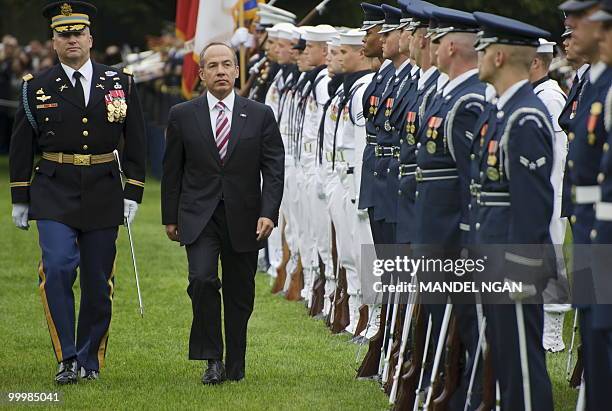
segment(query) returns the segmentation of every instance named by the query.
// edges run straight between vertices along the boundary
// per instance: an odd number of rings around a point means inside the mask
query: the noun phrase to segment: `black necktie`
[[[86,105],[85,102],[84,90],[81,82],[80,79],[82,75],[79,71],[75,71],[73,74],[73,78],[75,79],[74,89],[75,88],[77,94],[80,98],[84,106]]]

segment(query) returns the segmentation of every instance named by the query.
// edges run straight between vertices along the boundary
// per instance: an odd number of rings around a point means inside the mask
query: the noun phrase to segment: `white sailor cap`
[[[338,32],[333,26],[322,24],[324,25],[320,25],[306,29],[304,34],[303,39],[307,41],[320,42],[324,42],[331,41],[332,37],[337,36]]]
[[[300,40],[303,35],[305,32],[305,27],[307,26],[297,27],[299,26],[294,26],[293,31],[292,40]]]
[[[365,36],[366,32],[362,31],[358,29],[353,29],[339,34],[340,45],[350,45],[361,46],[363,43],[363,39]]]
[[[278,23],[272,28],[276,29],[276,37],[280,39],[291,40],[293,39],[294,31],[295,26],[293,24],[289,23]]]
[[[282,22],[290,23],[294,23],[295,19],[290,17],[269,12],[260,10],[260,11],[256,12],[260,19],[258,23],[258,29],[261,29],[272,26],[275,24]]]
[[[547,41],[546,39],[540,38],[539,37],[539,42],[540,44],[537,49],[537,53],[548,53],[553,54],[554,52],[554,48],[557,44],[555,42]]]
[[[292,34],[292,29],[293,25],[291,23],[283,22],[281,23],[277,23],[272,27],[266,28],[267,34],[268,32],[268,37],[273,38],[279,38],[279,31],[281,30],[285,31],[290,30]],[[285,34],[283,38],[287,37],[286,36]]]
[[[326,42],[328,46],[332,46],[336,47],[340,46],[340,36],[338,35],[334,35],[330,40]]]

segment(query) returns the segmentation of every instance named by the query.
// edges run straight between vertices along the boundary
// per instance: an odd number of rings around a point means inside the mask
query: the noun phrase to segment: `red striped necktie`
[[[216,122],[216,127],[215,140],[217,147],[219,151],[221,162],[223,162],[227,152],[227,148],[230,134],[230,124],[228,116],[226,115],[226,111],[227,107],[223,102],[219,101],[215,106],[219,111]]]

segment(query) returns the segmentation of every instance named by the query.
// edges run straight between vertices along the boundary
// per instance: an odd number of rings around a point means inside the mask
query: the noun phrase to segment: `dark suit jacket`
[[[283,192],[284,170],[284,148],[278,127],[271,109],[267,106],[236,95],[232,115],[231,132],[226,156],[222,165],[214,138],[206,94],[198,98],[175,106],[171,109],[166,134],[166,149],[163,162],[162,195],[162,224],[178,224],[180,243],[188,245],[195,242],[213,214],[220,201],[224,201],[228,227],[233,248],[238,252],[255,251],[264,245],[256,241],[256,229],[259,216],[270,218],[276,226]]]

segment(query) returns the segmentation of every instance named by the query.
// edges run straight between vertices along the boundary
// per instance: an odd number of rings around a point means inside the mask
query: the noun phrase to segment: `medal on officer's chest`
[[[346,122],[349,118],[349,107],[350,106],[346,105],[343,110],[343,121],[345,121]]]
[[[116,122],[121,123],[125,120],[127,113],[127,105],[124,92],[123,90],[111,90],[105,97],[105,101],[107,109],[107,120],[110,122]]]
[[[492,167],[494,167],[497,163],[497,157],[496,155],[498,147],[498,142],[494,140],[493,140],[489,142],[488,147],[488,151],[487,164]]]
[[[412,111],[407,113],[407,122],[406,126],[407,140],[409,144],[414,145],[416,142],[414,134],[416,130],[414,123],[416,120],[416,114],[418,113]]]
[[[386,118],[384,125],[384,129],[388,132],[391,131],[391,125],[389,119],[389,117],[391,114],[394,102],[394,98],[388,98],[386,101],[386,108],[384,114]]]
[[[595,130],[598,118],[602,111],[603,106],[601,102],[596,102],[591,105],[590,114],[587,125],[587,130],[588,134],[587,137],[587,141],[590,146],[595,145],[597,139],[595,134]]]
[[[426,135],[429,138],[431,138],[435,140],[438,136],[438,129],[442,123],[442,118],[438,117],[431,117],[429,120],[428,125],[428,129]]]
[[[572,104],[571,113],[569,118],[572,119],[574,119],[576,115],[578,104],[578,100],[575,100]]]
[[[482,127],[480,131],[480,148],[482,149],[484,142],[485,137],[488,131],[488,123],[485,123]]]
[[[494,181],[495,181],[499,180],[500,176],[498,169],[494,167],[488,167],[486,170],[486,174],[489,180]]]

